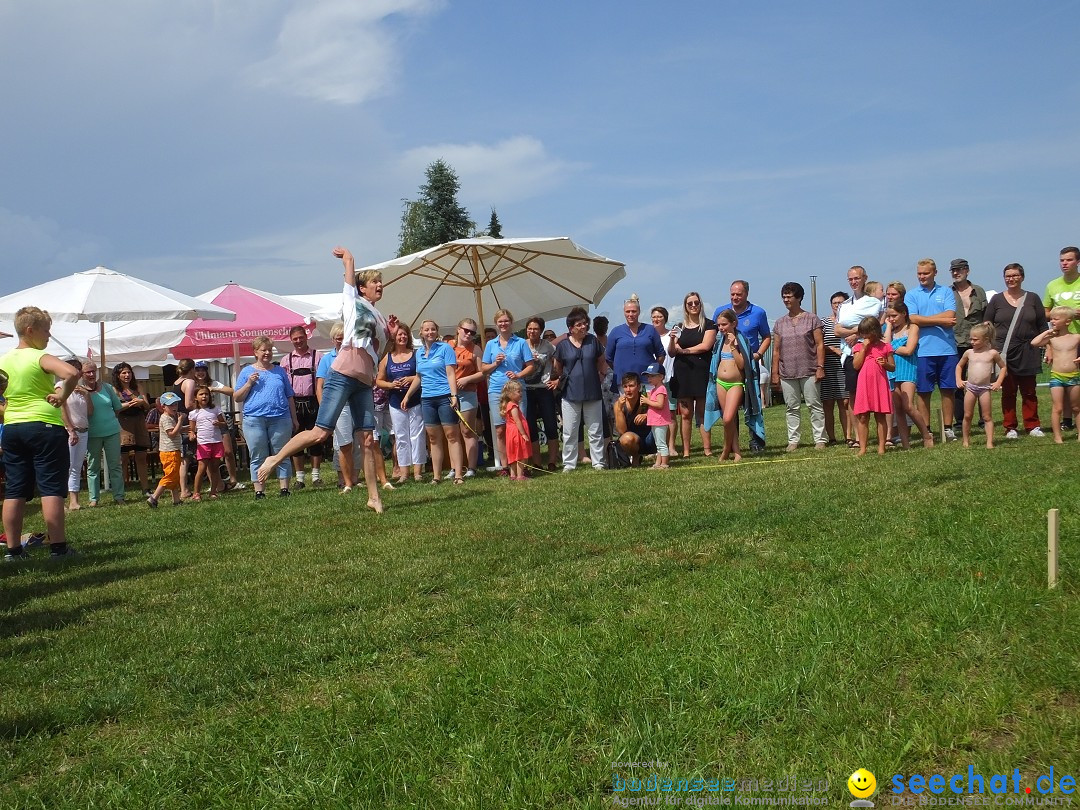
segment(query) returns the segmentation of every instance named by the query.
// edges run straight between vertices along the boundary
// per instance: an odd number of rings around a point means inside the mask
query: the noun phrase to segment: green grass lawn
[[[736,466],[699,459],[665,473],[639,470],[548,475],[525,485],[484,477],[460,487],[408,485],[388,495],[382,517],[365,510],[363,496],[312,490],[256,504],[248,492],[181,508],[106,507],[70,516],[70,535],[83,557],[57,566],[42,559],[0,567],[0,648],[5,688],[0,704],[0,807],[609,807],[620,796],[661,796],[613,791],[613,783],[634,778],[828,780],[813,796],[846,807],[848,774],[864,766],[878,777],[878,807],[886,803],[892,774],[1021,773],[1028,787],[1040,773],[1080,775],[1080,510],[1076,489],[1080,444],[1021,438],[992,451],[955,445],[856,459],[846,447],[783,454],[782,407],[768,410],[769,453]],[[1046,511],[1062,510],[1062,584],[1046,589]]]

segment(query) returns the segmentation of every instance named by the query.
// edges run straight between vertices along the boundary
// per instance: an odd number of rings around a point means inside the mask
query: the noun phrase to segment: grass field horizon
[[[860,766],[876,774],[880,807],[893,774],[1020,773],[1026,787],[1053,766],[1058,777],[1080,771],[1080,639],[1076,555],[1080,523],[1074,486],[1080,449],[1072,432],[1065,447],[1032,438],[965,450],[957,444],[856,459],[846,446],[782,454],[783,407],[767,410],[769,452],[735,465],[697,458],[666,473],[636,470],[545,475],[523,486],[485,475],[461,487],[408,485],[388,494],[384,516],[327,488],[255,503],[249,491],[181,508],[105,507],[69,517],[71,540],[84,556],[60,566],[41,559],[0,567],[0,636],[7,686],[0,708],[0,806],[11,807],[609,807],[621,796],[618,784],[632,778],[825,780],[825,807],[848,805],[847,777]],[[1061,585],[1046,588],[1046,512],[1061,509]]]

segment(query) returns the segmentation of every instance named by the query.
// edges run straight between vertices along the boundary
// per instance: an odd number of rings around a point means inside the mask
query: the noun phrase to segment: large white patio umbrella
[[[383,277],[383,297],[378,309],[387,314],[395,314],[418,330],[421,320],[432,319],[446,330],[464,317],[473,316],[483,328],[485,316],[506,308],[515,314],[515,329],[523,327],[529,316],[542,312],[552,316],[564,315],[573,307],[595,305],[625,274],[624,264],[577,246],[569,237],[484,239],[480,238],[456,240],[420,252],[363,268],[381,270]]]
[[[187,319],[202,318],[229,321],[236,320],[234,312],[199,299],[131,276],[99,266],[93,269],[44,283],[0,298],[0,320],[12,321],[19,309],[25,306],[36,306],[48,311],[53,320],[71,322],[83,320],[100,324],[99,333],[101,355],[97,362],[104,368],[104,334],[106,322],[165,319]]]

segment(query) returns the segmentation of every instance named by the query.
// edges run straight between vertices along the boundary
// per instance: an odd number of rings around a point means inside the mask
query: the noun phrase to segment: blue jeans
[[[123,501],[125,496],[125,484],[121,461],[120,440],[120,432],[110,436],[100,437],[89,437],[87,445],[87,481],[90,501],[95,502],[99,500],[101,488],[100,474],[101,470],[101,456],[103,449],[105,454],[111,490],[115,501]]]
[[[362,383],[355,379],[331,369],[324,382],[323,394],[315,424],[319,427],[332,432],[344,407],[347,403],[352,411],[354,430],[374,431],[375,427],[373,394],[371,386]]]
[[[257,472],[262,463],[271,455],[280,451],[292,436],[292,421],[290,415],[278,417],[265,417],[243,416],[243,433],[249,449],[251,478],[253,482],[257,480]],[[292,475],[291,459],[286,458],[277,467],[277,478],[286,480]]]

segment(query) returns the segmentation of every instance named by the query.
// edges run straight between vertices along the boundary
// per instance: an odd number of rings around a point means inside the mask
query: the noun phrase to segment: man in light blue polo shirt
[[[771,344],[771,333],[767,314],[764,309],[748,301],[749,285],[747,281],[740,279],[732,282],[729,291],[731,307],[737,317],[739,330],[747,339],[753,354],[752,358],[754,379],[760,379],[760,362]],[[758,412],[747,417],[747,424],[750,434],[750,450],[757,453],[765,449],[765,433],[763,416],[759,408]],[[713,317],[714,323],[727,307],[721,306],[716,309]]]
[[[953,289],[936,284],[937,269],[934,260],[927,258],[917,262],[918,287],[906,293],[905,302],[909,310],[909,321],[919,327],[917,374],[917,388],[920,412],[927,424],[935,424],[930,421],[930,401],[935,386],[941,391],[941,410],[945,425],[944,436],[946,441],[956,441],[953,428],[956,352],[956,344],[953,328],[956,322],[956,304]]]

